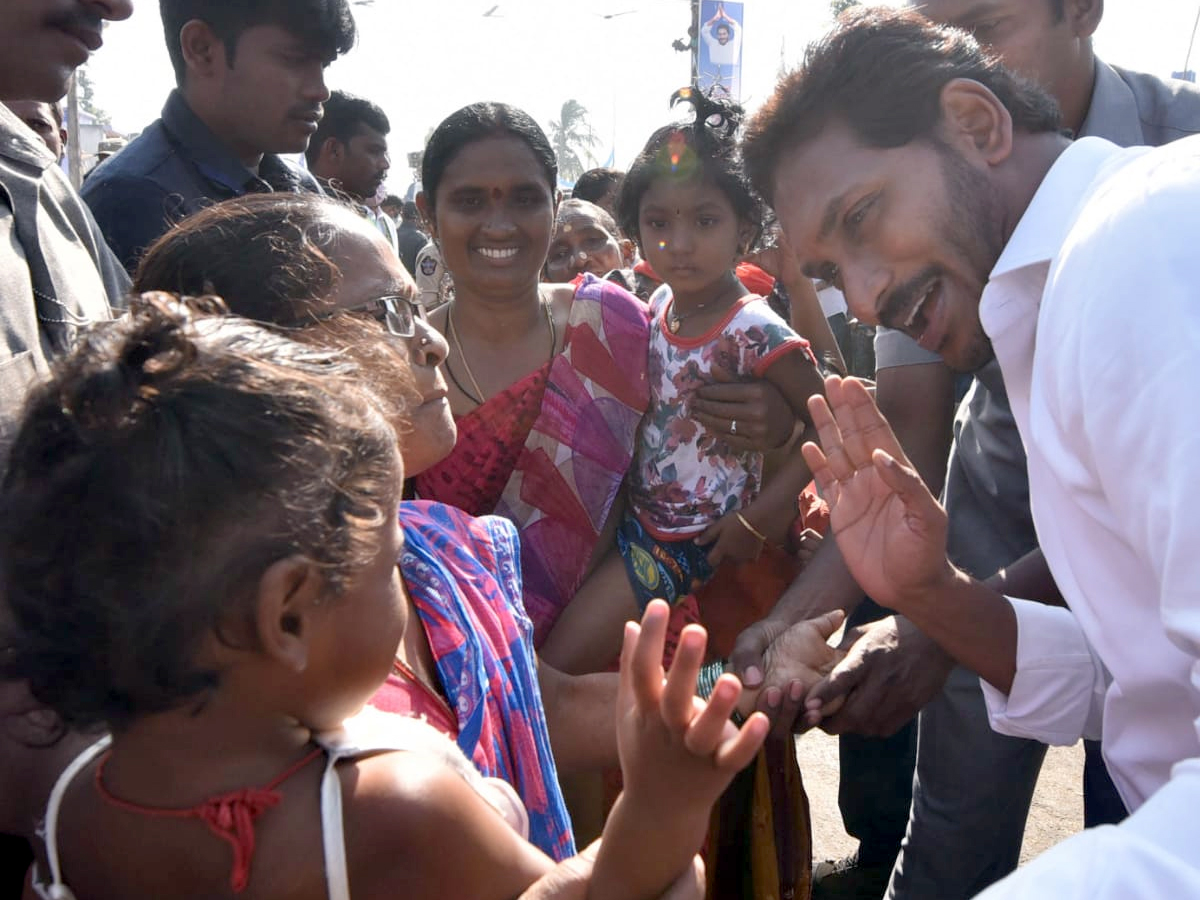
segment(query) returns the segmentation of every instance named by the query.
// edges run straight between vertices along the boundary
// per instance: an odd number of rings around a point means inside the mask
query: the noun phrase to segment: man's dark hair
[[[624,176],[624,172],[611,168],[601,167],[589,170],[580,175],[572,189],[573,198],[595,203],[604,197],[611,190],[619,185]]]
[[[183,86],[186,70],[179,34],[188,21],[202,20],[224,44],[229,65],[233,63],[239,38],[246,29],[261,25],[276,25],[293,33],[330,61],[349,51],[356,41],[356,27],[348,0],[158,0],[167,48],[176,76],[177,84]]]
[[[387,135],[391,129],[388,118],[381,108],[367,99],[335,89],[324,105],[324,112],[317,130],[310,141],[305,152],[310,166],[314,165],[319,157],[321,148],[326,140],[333,138],[345,145],[360,132],[363,125],[383,135]]]
[[[394,194],[388,194],[379,205],[383,208],[393,208],[397,210],[402,209],[404,202],[402,198]]]
[[[966,31],[934,24],[915,11],[865,7],[844,12],[837,28],[807,49],[803,64],[780,82],[771,98],[748,125],[743,145],[746,168],[757,191],[771,202],[775,168],[785,149],[813,139],[833,120],[844,122],[863,143],[878,148],[902,147],[916,139],[933,137],[941,117],[941,93],[946,84],[955,79],[971,79],[989,89],[1011,114],[1014,128],[1033,133],[1061,130],[1061,114],[1054,99],[1040,87],[1006,69],[996,57],[984,52]]]

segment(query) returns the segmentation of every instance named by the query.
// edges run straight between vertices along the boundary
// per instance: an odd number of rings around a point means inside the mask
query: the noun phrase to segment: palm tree
[[[833,13],[835,17],[849,8],[860,5],[859,0],[831,0],[830,5]]]
[[[561,178],[571,183],[589,167],[583,161],[585,157],[591,159],[591,150],[598,143],[598,139],[587,121],[587,110],[576,100],[570,99],[562,104],[559,120],[550,122],[550,137],[558,162]]]

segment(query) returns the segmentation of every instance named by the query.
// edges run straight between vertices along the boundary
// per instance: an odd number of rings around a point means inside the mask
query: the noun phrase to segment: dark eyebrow
[[[848,191],[833,198],[827,206],[822,219],[818,235],[818,240],[823,240],[829,237],[835,226],[843,205],[844,205],[846,198],[851,191]]]

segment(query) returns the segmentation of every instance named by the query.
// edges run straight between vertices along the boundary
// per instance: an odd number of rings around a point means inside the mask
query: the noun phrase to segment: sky
[[[673,51],[672,40],[685,37],[690,21],[689,0],[498,0],[434,0],[428,4],[403,0],[375,0],[371,5],[354,7],[360,35],[356,48],[329,67],[328,85],[368,97],[383,107],[391,122],[392,169],[387,185],[401,194],[412,180],[405,155],[421,148],[429,131],[454,110],[477,100],[503,101],[526,109],[546,130],[566,100],[575,99],[588,110],[588,120],[599,140],[594,152],[596,165],[613,159],[618,169],[627,166],[654,129],[675,118],[667,106],[671,94],[689,81],[689,54]],[[88,64],[98,106],[110,113],[117,131],[138,132],[156,118],[173,83],[155,0],[134,0],[134,16],[107,29],[104,46]],[[1166,77],[1183,67],[1200,0],[1109,0],[1094,45],[1105,61]],[[832,25],[828,0],[745,0],[743,44],[743,103],[751,112],[768,97],[780,72],[800,61],[805,45]],[[1193,51],[1191,68],[1200,68],[1200,50]]]

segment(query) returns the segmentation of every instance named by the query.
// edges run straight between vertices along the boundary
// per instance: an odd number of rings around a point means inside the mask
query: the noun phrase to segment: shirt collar
[[[1077,136],[1082,137],[1102,137],[1121,146],[1136,146],[1144,143],[1140,115],[1135,96],[1129,86],[1115,69],[1097,59],[1095,63],[1094,87],[1088,112]]]
[[[5,106],[0,102],[0,154],[14,160],[42,171],[55,164],[55,160],[45,145],[29,127]]]
[[[186,148],[186,155],[192,159],[205,177],[217,182],[238,194],[245,193],[248,189],[269,190],[272,185],[270,176],[280,174],[280,168],[286,170],[286,165],[271,154],[264,155],[258,174],[247,168],[192,110],[179,90],[171,91],[161,116],[164,127],[180,145]]]
[[[1057,255],[1075,219],[1078,207],[1088,194],[1088,189],[1105,163],[1120,151],[1119,147],[1103,139],[1088,137],[1074,142],[1067,147],[1051,167],[1019,221],[990,274],[993,280],[1006,274],[1037,263],[1049,262]]]

